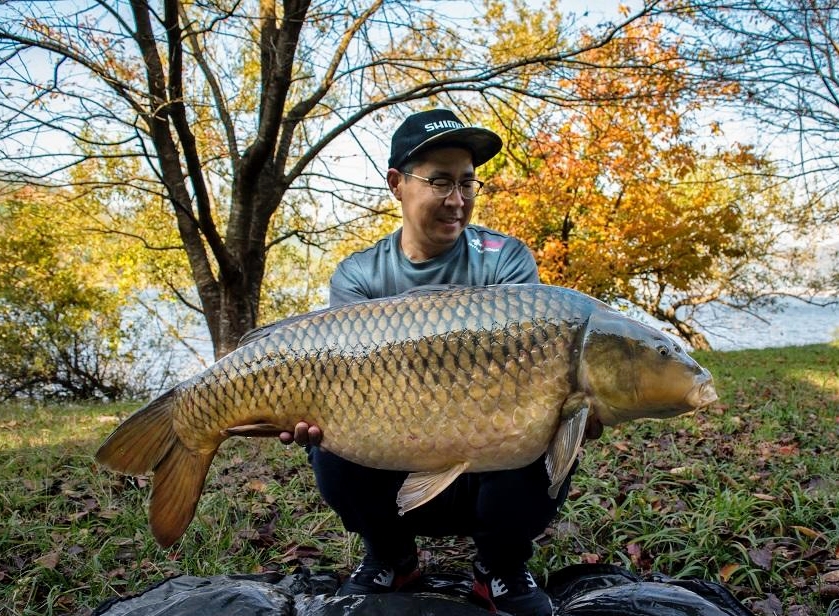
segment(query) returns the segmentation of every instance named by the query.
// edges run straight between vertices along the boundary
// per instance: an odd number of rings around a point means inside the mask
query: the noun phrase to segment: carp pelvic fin
[[[582,407],[579,411],[567,419],[561,422],[548,448],[546,455],[546,465],[551,483],[548,490],[550,498],[556,498],[565,479],[573,464],[585,433],[586,422],[588,415],[588,407]]]
[[[416,472],[408,475],[398,493],[396,501],[401,515],[429,501],[445,489],[459,476],[469,468],[469,462],[463,462],[443,471],[435,472]]]

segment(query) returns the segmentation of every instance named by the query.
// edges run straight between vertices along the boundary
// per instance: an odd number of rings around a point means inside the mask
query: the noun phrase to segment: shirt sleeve
[[[534,256],[526,245],[518,239],[511,238],[509,242],[509,252],[498,262],[494,284],[507,284],[540,283],[538,269]]]

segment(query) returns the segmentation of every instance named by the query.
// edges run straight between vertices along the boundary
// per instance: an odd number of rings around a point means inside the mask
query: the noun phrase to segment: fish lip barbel
[[[229,436],[275,436],[302,421],[323,429],[322,447],[359,465],[408,472],[396,500],[402,513],[423,505],[465,472],[484,472],[524,467],[544,455],[550,484],[549,495],[555,496],[574,461],[585,433],[586,418],[593,414],[606,426],[639,418],[673,416],[711,403],[716,397],[710,375],[669,338],[589,296],[569,289],[536,284],[422,288],[399,296],[355,303],[299,315],[261,328],[245,336],[239,348],[146,405],[120,424],[97,451],[96,459],[107,467],[133,476],[154,472],[149,510],[152,531],[159,544],[167,548],[181,537],[193,518],[209,467],[221,443]]]

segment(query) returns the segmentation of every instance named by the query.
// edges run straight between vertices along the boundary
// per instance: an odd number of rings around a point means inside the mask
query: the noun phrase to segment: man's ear
[[[403,174],[394,168],[388,169],[386,178],[388,187],[391,192],[397,200],[401,201],[401,189],[404,178]]]

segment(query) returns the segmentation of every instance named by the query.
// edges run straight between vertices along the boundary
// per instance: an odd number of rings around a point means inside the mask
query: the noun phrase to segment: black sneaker
[[[412,555],[395,564],[389,564],[378,560],[367,554],[357,568],[341,586],[336,594],[342,596],[360,594],[373,594],[397,591],[408,583],[417,579],[420,575],[417,555]]]
[[[492,571],[477,559],[473,563],[474,580],[472,592],[481,600],[489,604],[490,612],[504,612],[513,616],[552,616],[552,605],[547,593],[538,587],[529,571],[524,564],[508,571]]]

